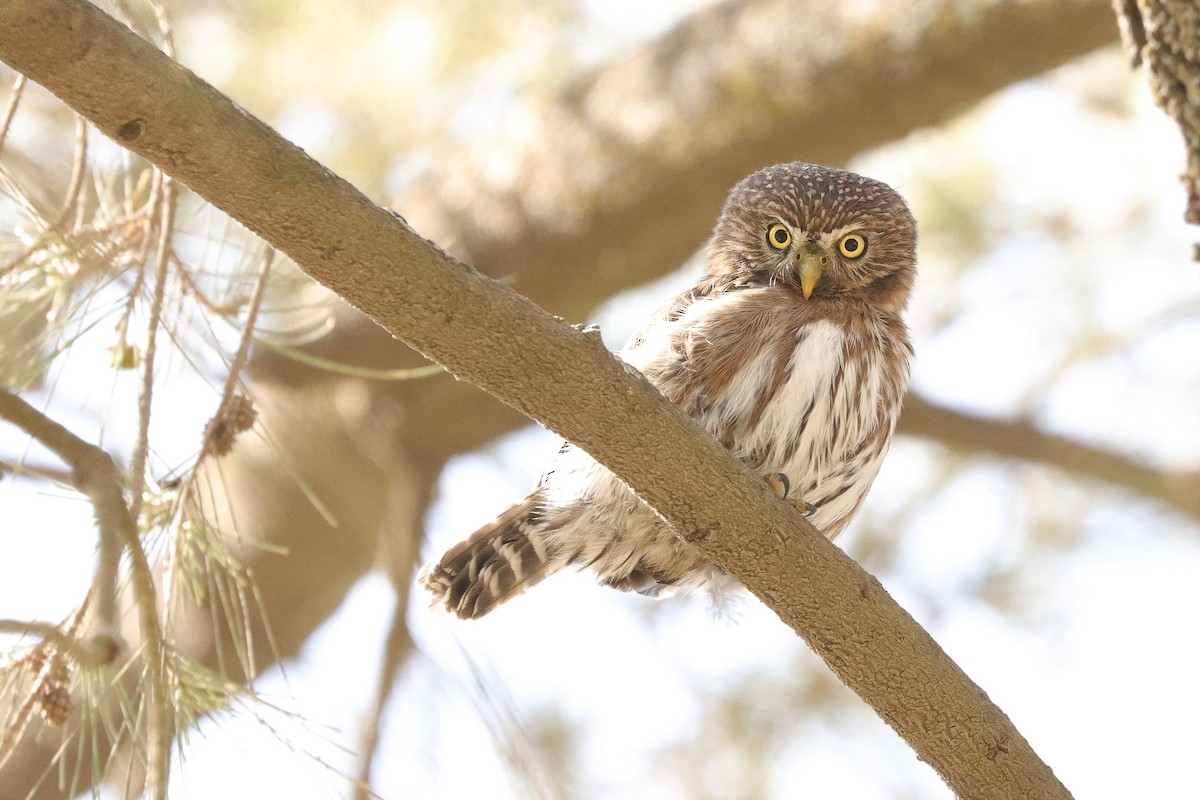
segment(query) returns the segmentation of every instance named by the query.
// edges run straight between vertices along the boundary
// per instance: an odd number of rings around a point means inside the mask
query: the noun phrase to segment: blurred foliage
[[[386,199],[420,163],[419,148],[451,131],[496,120],[514,96],[548,99],[587,64],[627,43],[629,26],[608,25],[578,0],[495,0],[460,0],[452,3],[406,0],[384,4],[362,0],[353,2],[297,4],[270,0],[240,2],[173,2],[181,54],[196,72],[217,85],[375,198]],[[651,21],[700,3],[696,0],[674,0],[644,17]],[[223,47],[208,46],[217,39]]]

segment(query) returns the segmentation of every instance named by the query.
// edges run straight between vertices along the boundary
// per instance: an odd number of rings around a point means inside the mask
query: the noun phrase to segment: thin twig
[[[2,153],[7,136],[27,80],[26,76],[22,73],[18,73],[8,102],[5,108],[2,119],[0,119],[0,153]]]
[[[275,248],[268,248],[263,258],[247,309],[247,316],[237,350],[231,362],[223,389],[221,399],[215,417],[219,417],[225,413],[230,405],[240,378],[241,372],[248,358],[251,345],[255,339],[254,334],[257,319],[261,306],[270,271],[276,252]],[[209,454],[211,446],[211,439],[206,437],[201,450],[201,460]]]
[[[36,667],[32,682],[21,705],[8,715],[6,722],[7,727],[0,741],[0,769],[4,766],[15,751],[17,744],[24,735],[35,714],[40,710],[45,711],[45,700],[53,685],[61,682],[62,677],[57,674],[56,663],[60,664],[61,653],[46,652],[46,645],[45,641],[25,657],[25,664]],[[53,631],[46,631],[50,639],[62,637],[71,642],[75,642],[85,614],[82,607],[60,626],[49,626]],[[116,647],[110,647],[109,651],[116,657]]]
[[[203,309],[215,316],[225,317],[236,313],[238,309],[238,299],[224,304],[216,303],[200,286],[191,273],[194,268],[176,255],[172,255],[172,263],[176,268],[176,272],[183,285],[184,290],[192,295]]]
[[[409,592],[398,589],[379,671],[379,680],[374,701],[362,726],[359,743],[362,754],[359,762],[357,779],[354,785],[353,800],[368,800],[375,796],[370,787],[370,779],[379,744],[384,711],[394,691],[400,671],[413,652],[414,644],[407,623]]]
[[[56,649],[68,656],[82,666],[100,667],[113,662],[120,651],[112,636],[91,637],[80,639],[65,632],[58,626],[49,622],[0,619],[0,632],[18,634],[30,634],[54,645]]]
[[[145,649],[147,686],[147,768],[149,796],[156,800],[165,800],[169,773],[171,743],[173,736],[173,728],[169,721],[170,698],[167,690],[166,651],[158,615],[158,609],[152,572],[144,551],[136,544],[130,547],[131,578],[139,615],[139,623]]]
[[[133,281],[128,291],[124,308],[116,327],[117,341],[116,347],[123,351],[129,347],[128,340],[129,326],[146,277],[146,261],[143,257],[136,260],[136,268]],[[156,174],[158,170],[153,170]]]
[[[0,475],[6,473],[39,478],[67,485],[72,484],[72,476],[70,472],[59,467],[46,464],[31,464],[23,462],[13,462],[0,458]]]
[[[138,411],[139,428],[131,460],[130,474],[131,484],[131,510],[136,520],[140,514],[145,486],[146,465],[149,449],[149,430],[152,402],[157,335],[161,322],[169,264],[170,244],[173,233],[176,204],[174,184],[170,178],[160,173],[161,179],[157,186],[157,197],[159,226],[158,242],[155,256],[156,272],[155,283],[149,311],[146,348],[143,359]]]
[[[82,189],[87,171],[88,141],[88,125],[86,119],[76,115],[76,139],[72,171],[62,207],[57,218],[51,223],[52,227],[61,229],[65,226],[77,207],[78,199]],[[67,231],[63,231],[64,239]]]
[[[164,175],[158,184],[159,234],[155,256],[156,278],[149,314],[145,357],[142,366],[142,384],[139,399],[139,429],[131,464],[131,486],[130,509],[135,521],[140,514],[145,486],[146,465],[149,449],[149,425],[151,412],[157,335],[160,325],[170,262],[170,248],[174,227],[176,196],[173,181]],[[149,795],[157,800],[165,800],[170,762],[170,748],[173,732],[168,713],[169,700],[166,684],[166,664],[157,604],[138,603],[147,660],[147,773]],[[144,551],[139,547],[131,547],[131,562],[136,595],[147,591],[150,598],[156,598],[154,583]]]
[[[201,464],[214,452],[213,439],[208,433],[210,426],[206,433],[196,460],[176,495],[172,512],[171,529],[173,533],[171,540],[172,553],[166,560],[162,578],[162,592],[164,608],[168,621],[172,615],[174,591],[178,572],[178,554],[180,538],[183,534],[187,508],[194,495]],[[248,305],[246,322],[239,341],[239,345],[231,362],[222,391],[222,396],[212,419],[220,419],[227,414],[232,403],[242,370],[245,366],[254,337],[255,326],[276,252],[274,248],[269,248],[264,255]],[[253,662],[253,647],[245,647],[247,661],[242,666],[248,674],[253,675],[257,671]]]
[[[276,252],[275,248],[268,248],[264,254],[248,305],[246,319],[238,347],[230,364],[217,410],[212,417],[215,421],[229,418],[242,371],[247,362],[255,330]],[[203,461],[214,454],[216,442],[211,426],[206,426],[204,438],[199,456],[178,497],[175,519],[181,522],[183,508],[193,494],[198,468]],[[241,627],[245,634],[243,666],[248,675],[257,675],[253,642],[253,627],[244,623]],[[243,595],[239,594],[241,609],[247,609],[248,605]],[[231,620],[231,628],[236,625]]]
[[[419,367],[388,369],[378,369],[353,365],[340,361],[321,357],[300,349],[267,340],[261,338],[260,343],[290,359],[309,366],[343,376],[368,380],[387,381],[400,381],[413,380],[447,374],[445,368],[438,364],[431,364]]]
[[[146,657],[146,685],[148,774],[151,796],[157,800],[165,800],[172,730],[168,723],[165,650],[158,614],[158,604],[152,573],[139,539],[133,516],[123,497],[119,475],[113,459],[106,451],[81,439],[9,391],[0,387],[0,417],[14,423],[72,466],[75,486],[93,502],[100,534],[99,554],[92,592],[95,597],[97,626],[95,636],[109,636],[113,643],[117,643],[115,618],[117,573],[122,545],[128,550],[130,557],[132,592],[139,617],[139,625]]]

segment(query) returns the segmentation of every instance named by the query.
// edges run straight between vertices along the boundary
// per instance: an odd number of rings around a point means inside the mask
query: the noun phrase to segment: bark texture
[[[1156,102],[1179,125],[1186,149],[1187,168],[1181,177],[1187,192],[1186,222],[1200,226],[1200,6],[1191,0],[1114,0],[1126,46],[1135,65],[1144,64]],[[1196,259],[1200,261],[1200,244],[1196,250]]]

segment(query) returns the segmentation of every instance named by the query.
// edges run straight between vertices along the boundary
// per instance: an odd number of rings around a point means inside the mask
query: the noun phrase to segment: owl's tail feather
[[[540,496],[535,492],[521,502],[514,505],[493,521],[450,549],[438,561],[429,563],[422,570],[418,580],[434,595],[433,605],[441,605],[464,620],[478,618],[540,581],[548,574],[547,556],[540,541],[530,535],[540,519]]]

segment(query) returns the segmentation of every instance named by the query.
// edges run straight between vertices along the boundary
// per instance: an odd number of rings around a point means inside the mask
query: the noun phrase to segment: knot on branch
[[[135,118],[126,122],[119,127],[116,132],[117,137],[121,142],[129,143],[137,140],[141,136],[144,125],[144,120],[140,118]]]
[[[712,533],[720,529],[720,522],[714,522],[708,525],[696,526],[680,531],[679,535],[682,540],[690,544],[696,543],[705,539]]]

